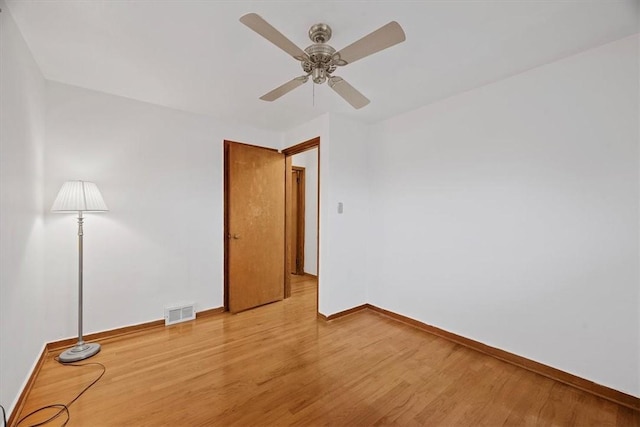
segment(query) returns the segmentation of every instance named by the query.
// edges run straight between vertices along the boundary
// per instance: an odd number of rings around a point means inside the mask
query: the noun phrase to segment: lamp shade
[[[82,181],[68,181],[64,183],[55,200],[52,208],[52,212],[75,212],[79,211],[98,212],[109,211],[96,184],[92,182]]]

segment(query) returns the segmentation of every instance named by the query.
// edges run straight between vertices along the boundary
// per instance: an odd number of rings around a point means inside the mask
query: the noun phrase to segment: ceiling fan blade
[[[268,101],[273,101],[277,99],[305,83],[308,81],[308,75],[304,76],[297,77],[289,81],[275,89],[260,97],[261,100]]]
[[[307,57],[306,53],[287,38],[280,32],[261,17],[253,12],[240,17],[240,22],[242,23],[257,33],[261,35],[272,43],[286,52],[296,59],[301,61],[306,59]]]
[[[369,104],[370,100],[368,99],[346,81],[340,77],[334,76],[331,76],[328,81],[329,86],[344,99],[356,109],[359,109]]]
[[[356,61],[370,55],[395,45],[406,40],[405,34],[401,26],[397,22],[392,21],[378,29],[358,40],[334,54],[334,62],[337,65],[345,65]]]

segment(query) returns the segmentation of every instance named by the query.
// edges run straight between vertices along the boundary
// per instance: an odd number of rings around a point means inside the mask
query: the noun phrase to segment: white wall
[[[632,37],[573,56],[397,117],[374,126],[370,148],[371,196],[375,234],[368,265],[372,272],[369,302],[422,321],[640,397],[639,232],[638,37]]]
[[[280,146],[281,135],[244,126],[225,124],[209,118],[56,83],[48,82],[47,87],[47,147],[45,161],[44,204],[48,211],[63,181],[74,179],[96,181],[110,210],[107,214],[87,214],[84,227],[85,333],[96,332],[161,319],[164,306],[195,301],[197,310],[223,306],[223,140],[227,139],[274,147]],[[47,285],[49,290],[51,326],[46,335],[49,341],[76,335],[77,252],[75,215],[46,213],[45,217]]]
[[[368,189],[366,179],[367,173],[366,154],[367,126],[334,114],[326,114],[316,119],[284,133],[283,148],[288,147],[315,137],[320,136],[319,164],[320,170],[319,264],[318,268],[319,284],[319,311],[323,314],[330,315],[365,303],[367,283],[365,279],[366,243],[363,238],[368,227],[367,212]],[[337,208],[338,201],[344,203],[344,214],[337,214]]]
[[[41,316],[46,306],[42,266],[43,235],[42,226],[42,165],[45,128],[44,117],[45,82],[5,3],[0,0],[0,117],[0,402],[10,413],[43,348],[47,319]]]
[[[318,149],[316,148],[292,156],[292,165],[305,168],[305,229],[304,252],[304,272],[313,275],[317,275],[317,220],[318,214],[317,210],[318,202]]]

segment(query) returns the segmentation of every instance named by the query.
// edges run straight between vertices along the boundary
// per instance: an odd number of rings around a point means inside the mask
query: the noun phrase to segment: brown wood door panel
[[[227,180],[226,214],[227,218],[227,274],[228,308],[231,312],[237,312],[282,299],[284,295],[284,256],[285,252],[284,237],[284,224],[285,166],[284,155],[272,150],[238,143],[226,142]]]

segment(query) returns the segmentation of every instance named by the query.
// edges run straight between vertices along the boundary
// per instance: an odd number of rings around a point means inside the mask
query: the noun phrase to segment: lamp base
[[[65,351],[59,355],[59,361],[63,363],[68,363],[75,362],[89,358],[96,354],[100,351],[100,344],[94,343],[83,343],[83,344],[75,346]]]

